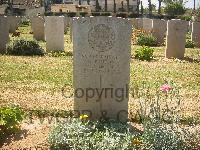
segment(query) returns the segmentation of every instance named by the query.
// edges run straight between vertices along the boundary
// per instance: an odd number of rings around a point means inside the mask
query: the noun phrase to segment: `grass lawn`
[[[71,102],[62,96],[61,90],[64,85],[67,85],[72,88],[72,75],[73,65],[72,67],[73,57],[69,56],[57,57],[51,57],[47,56],[43,57],[32,57],[10,56],[0,56],[0,95],[1,105],[13,102],[19,104],[24,108],[63,109],[63,110],[72,108]],[[183,103],[193,112],[200,113],[199,110],[200,105],[196,105],[200,99],[199,88],[200,90],[200,49],[186,49],[186,59],[181,61],[179,60],[168,60],[164,59],[165,47],[155,47],[154,60],[150,62],[141,61],[137,60],[132,57],[131,62],[131,76],[130,87],[134,89],[136,87],[142,87],[145,82],[151,89],[153,91],[166,82],[174,82],[180,89]],[[30,26],[26,27],[19,27],[19,31],[22,33],[20,38],[33,39],[33,35],[29,34],[31,30]],[[65,35],[65,51],[72,52],[72,43],[70,42],[69,33]],[[134,50],[140,46],[132,46],[132,56],[134,56]],[[39,43],[45,50],[45,43],[41,41]],[[11,37],[11,41],[16,38]]]
[[[62,87],[65,85],[72,89],[73,56],[52,57],[48,55],[41,57],[32,57],[14,56],[0,55],[0,106],[12,103],[18,104],[23,108],[27,110],[37,109],[42,110],[71,110],[73,107],[73,99],[66,99],[62,94]],[[144,91],[148,88],[152,94],[158,90],[160,86],[167,82],[169,84],[173,83],[173,88],[179,88],[181,97],[181,112],[186,120],[195,117],[196,119],[200,118],[200,49],[187,49],[185,54],[186,58],[185,60],[169,60],[164,58],[165,47],[155,47],[154,58],[151,62],[141,61],[134,59],[134,51],[140,46],[132,46],[131,70],[130,83],[130,88],[134,89],[138,88],[140,91]],[[134,119],[138,108],[137,98],[131,96],[130,101],[130,118]],[[32,34],[29,34],[31,30],[30,26],[25,27],[19,27],[19,32],[21,33],[20,38],[23,38],[32,40],[33,38]],[[72,42],[71,44],[69,33],[65,34],[65,52],[72,52]],[[45,50],[45,42],[39,41],[39,43]],[[16,39],[10,35],[11,41]],[[43,129],[40,128],[39,132]]]

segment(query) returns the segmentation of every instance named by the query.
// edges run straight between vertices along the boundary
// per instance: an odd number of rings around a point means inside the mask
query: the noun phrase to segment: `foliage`
[[[139,117],[140,115],[141,120],[144,124],[150,120],[155,120],[159,123],[176,123],[180,122],[180,116],[179,112],[180,112],[181,99],[181,95],[179,95],[179,88],[176,84],[171,81],[170,83],[162,85],[156,92],[157,93],[151,93],[151,91],[148,86],[144,84],[143,86],[147,86],[144,91],[140,91],[140,93],[136,92],[139,98],[140,108],[138,112]]]
[[[137,44],[143,46],[157,46],[157,40],[153,35],[149,34],[142,34],[144,33],[140,34],[137,38]]]
[[[185,12],[186,11],[182,3],[178,2],[170,2],[172,3],[167,3],[167,4],[164,10],[166,14],[170,15],[171,16],[183,15]]]
[[[144,132],[142,136],[142,140],[145,145],[146,148],[152,150],[162,150],[160,149],[167,150],[179,150],[183,149],[184,145],[184,139],[181,138],[180,134],[176,128],[170,125],[163,124],[159,124],[150,122],[151,123],[146,124],[146,125],[144,128]]]
[[[89,13],[85,12],[80,12],[80,14],[79,12],[80,16],[84,17]]]
[[[11,55],[22,56],[30,56],[37,55],[42,56],[44,55],[44,51],[39,45],[36,41],[29,41],[21,39],[20,40],[16,40],[9,44],[7,48],[7,54]]]
[[[92,14],[91,12],[92,16],[100,16],[102,14],[99,12],[92,12]]]
[[[60,124],[55,127],[50,134],[48,140],[50,144],[52,149],[71,149],[76,150],[83,149],[81,150],[93,149],[100,150],[100,149],[104,150],[123,149],[134,149],[137,145],[134,144],[133,140],[136,139],[139,134],[137,132],[130,128],[128,124],[124,124],[114,121],[109,121],[93,122],[85,120],[77,119],[72,119]]]
[[[186,40],[185,48],[194,48],[195,46],[194,42],[190,40]]]
[[[21,27],[25,27],[30,25],[30,21],[26,19],[27,20],[22,21],[20,24]]]
[[[194,15],[195,17],[195,21],[200,21],[200,8],[196,10]]]
[[[125,13],[117,13],[116,16],[117,17],[127,18],[127,14]]]
[[[180,16],[180,18],[181,20],[190,21],[192,20],[192,16],[186,15],[182,15],[184,16]]]
[[[15,132],[19,127],[19,123],[23,120],[23,114],[24,114],[22,110],[21,111],[20,107],[16,106],[9,106],[5,107],[1,107],[0,110],[0,140],[2,137],[3,139],[5,135],[9,133]]]
[[[178,87],[172,82],[168,83],[164,83],[161,87],[158,87],[158,91],[155,93],[151,93],[151,91],[148,87],[148,84],[143,86],[147,86],[146,90],[141,91],[141,93],[138,93],[139,97],[140,108],[138,112],[139,115],[142,121],[144,128],[144,132],[142,135],[142,141],[145,146],[146,149],[156,150],[160,149],[169,150],[173,149],[174,150],[178,150],[183,149],[184,145],[185,147],[185,141],[183,137],[182,139],[180,128],[178,125],[175,125],[179,122],[180,100],[181,98],[179,94],[179,87]]]
[[[153,55],[154,49],[146,46],[142,46],[144,47],[138,48],[135,52],[135,58],[139,59],[140,60],[144,60],[149,61],[153,59]]]

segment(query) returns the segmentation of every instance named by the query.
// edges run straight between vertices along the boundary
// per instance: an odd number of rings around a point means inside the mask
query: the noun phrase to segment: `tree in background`
[[[139,14],[140,1],[141,0],[137,0],[137,14]]]
[[[151,0],[148,0],[149,4],[149,15],[153,14],[152,13],[152,7]]]
[[[105,12],[107,12],[107,0],[105,0]]]
[[[125,0],[127,1],[127,12],[129,12],[129,0]]]
[[[144,10],[143,3],[141,0],[141,14],[143,15]]]
[[[114,0],[114,13],[116,13],[116,0]]]
[[[167,4],[166,1],[164,1],[166,5],[165,9],[164,7],[164,12],[169,15],[172,16],[182,15],[184,14],[186,10],[184,6],[183,0],[167,0]]]
[[[162,5],[163,0],[158,0],[158,14],[161,14],[161,3]]]
[[[87,5],[90,5],[90,0],[87,0]]]

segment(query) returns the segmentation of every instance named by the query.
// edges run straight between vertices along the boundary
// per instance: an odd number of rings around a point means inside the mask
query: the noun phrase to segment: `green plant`
[[[85,12],[80,12],[80,14],[79,12],[80,16],[84,17],[89,13]]]
[[[180,132],[174,127],[170,125],[163,124],[159,124],[150,122],[144,126],[144,132],[142,136],[142,141],[145,146],[146,149],[155,150],[176,150],[181,150],[184,148],[185,142],[184,144],[184,139],[181,138]]]
[[[185,145],[185,141],[181,134],[182,133],[180,127],[177,125],[180,121],[180,113],[179,115],[180,109],[181,97],[179,94],[179,88],[176,84],[171,81],[171,82],[163,84],[162,86],[158,86],[157,91],[153,92],[150,89],[148,84],[144,84],[142,88],[143,89],[134,93],[137,93],[139,100],[140,107],[139,108],[138,113],[141,119],[144,129],[144,131],[142,135],[142,141],[145,146],[146,149],[157,150],[163,149],[166,150],[182,150]]]
[[[26,27],[30,25],[30,21],[29,20],[25,20],[21,22],[20,25],[22,27]]]
[[[138,48],[135,52],[135,57],[136,59],[149,61],[153,59],[153,56],[154,48],[146,47],[148,46],[144,46],[140,48]]]
[[[76,16],[76,12],[68,12],[67,15],[69,17],[75,17]]]
[[[23,120],[23,114],[24,114],[22,110],[21,111],[20,107],[16,106],[4,106],[6,107],[1,107],[0,110],[0,138],[4,138],[6,134],[12,133],[16,131],[19,127],[19,123]]]
[[[101,12],[100,16],[111,16],[113,15],[109,12]]]
[[[137,38],[137,44],[141,46],[157,46],[157,40],[153,35],[149,34],[140,33]]]
[[[178,20],[180,17],[181,20],[190,21],[191,21],[192,17],[192,16],[185,15],[183,16],[178,17]]]
[[[11,55],[24,56],[30,56],[37,55],[42,56],[46,53],[44,51],[39,45],[36,41],[29,41],[21,39],[20,40],[16,40],[11,43],[7,46],[7,54]]]
[[[186,40],[185,48],[194,48],[195,46],[194,42],[190,40]]]
[[[164,9],[165,13],[171,16],[183,15],[185,12],[186,11],[182,3],[180,2],[174,1],[176,2],[173,2],[167,3],[165,8]]]
[[[71,119],[66,122],[60,124],[55,127],[50,134],[48,140],[50,144],[52,149],[66,149],[81,150],[79,149],[85,150],[90,149],[103,150],[124,149],[133,149],[138,145],[134,145],[134,144],[133,140],[137,138],[138,135],[139,137],[139,133],[129,127],[128,128],[128,124],[124,124],[114,121],[109,121],[93,122],[85,120],[77,119]],[[84,119],[83,116],[82,119]]]

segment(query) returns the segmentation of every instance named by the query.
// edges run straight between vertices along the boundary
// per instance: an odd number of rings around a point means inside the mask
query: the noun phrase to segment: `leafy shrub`
[[[29,20],[25,20],[21,22],[20,25],[21,27],[25,27],[30,25],[30,21]]]
[[[192,17],[192,16],[185,15],[183,16],[178,17],[178,20],[180,17],[181,20],[190,21],[191,21]]]
[[[102,11],[101,16],[111,16],[113,15],[109,12],[103,12]]]
[[[92,14],[91,12],[92,16],[100,16],[101,15],[100,12],[92,12]]]
[[[123,149],[133,149],[135,146],[133,140],[136,139],[139,134],[134,131],[134,130],[129,128],[127,124],[123,124],[118,122],[113,121],[101,122],[97,122],[85,121],[77,119],[72,119],[67,122],[62,123],[56,126],[52,131],[49,136],[48,140],[50,144],[52,149],[71,149],[76,150],[83,149],[81,150],[94,149],[98,150],[100,149],[104,150]]]
[[[84,17],[89,13],[85,12],[80,12],[80,14],[79,12],[80,16]]]
[[[142,34],[144,33],[140,34],[137,38],[137,44],[143,46],[157,46],[157,39],[153,36],[150,34]]]
[[[139,16],[139,14],[135,13],[131,13],[127,16],[130,18],[138,18]]]
[[[194,13],[195,19],[195,21],[200,21],[200,9],[199,7],[196,11],[195,9],[195,15]]]
[[[6,106],[8,107],[1,107],[0,110],[0,140],[2,137],[2,139],[4,138],[6,134],[14,132],[18,129],[19,122],[23,120],[23,114],[24,114],[22,110],[17,106],[8,106],[10,107]]]
[[[75,17],[76,16],[76,12],[68,12],[67,15],[69,17]]]
[[[12,43],[9,44],[7,48],[7,54],[11,55],[24,56],[30,56],[37,55],[42,56],[44,55],[44,51],[39,45],[36,41],[28,41],[21,39],[20,40],[16,40]]]
[[[149,61],[153,59],[153,55],[154,49],[146,46],[142,46],[144,47],[138,48],[135,52],[135,58],[139,59],[140,60],[144,60]]]
[[[125,13],[117,13],[116,16],[117,17],[127,18],[127,14]]]
[[[182,3],[178,2],[170,2],[169,4],[168,2],[164,10],[166,14],[173,16],[179,15],[183,15],[185,12],[186,11]]]
[[[194,42],[190,40],[187,40],[185,46],[185,48],[194,48],[195,46]]]
[[[179,150],[183,149],[185,142],[184,144],[184,139],[181,138],[180,134],[176,128],[174,128],[171,126],[170,125],[168,126],[164,124],[158,124],[150,123],[144,127],[144,132],[142,136],[142,139],[143,143],[147,149],[154,150],[175,150]]]

